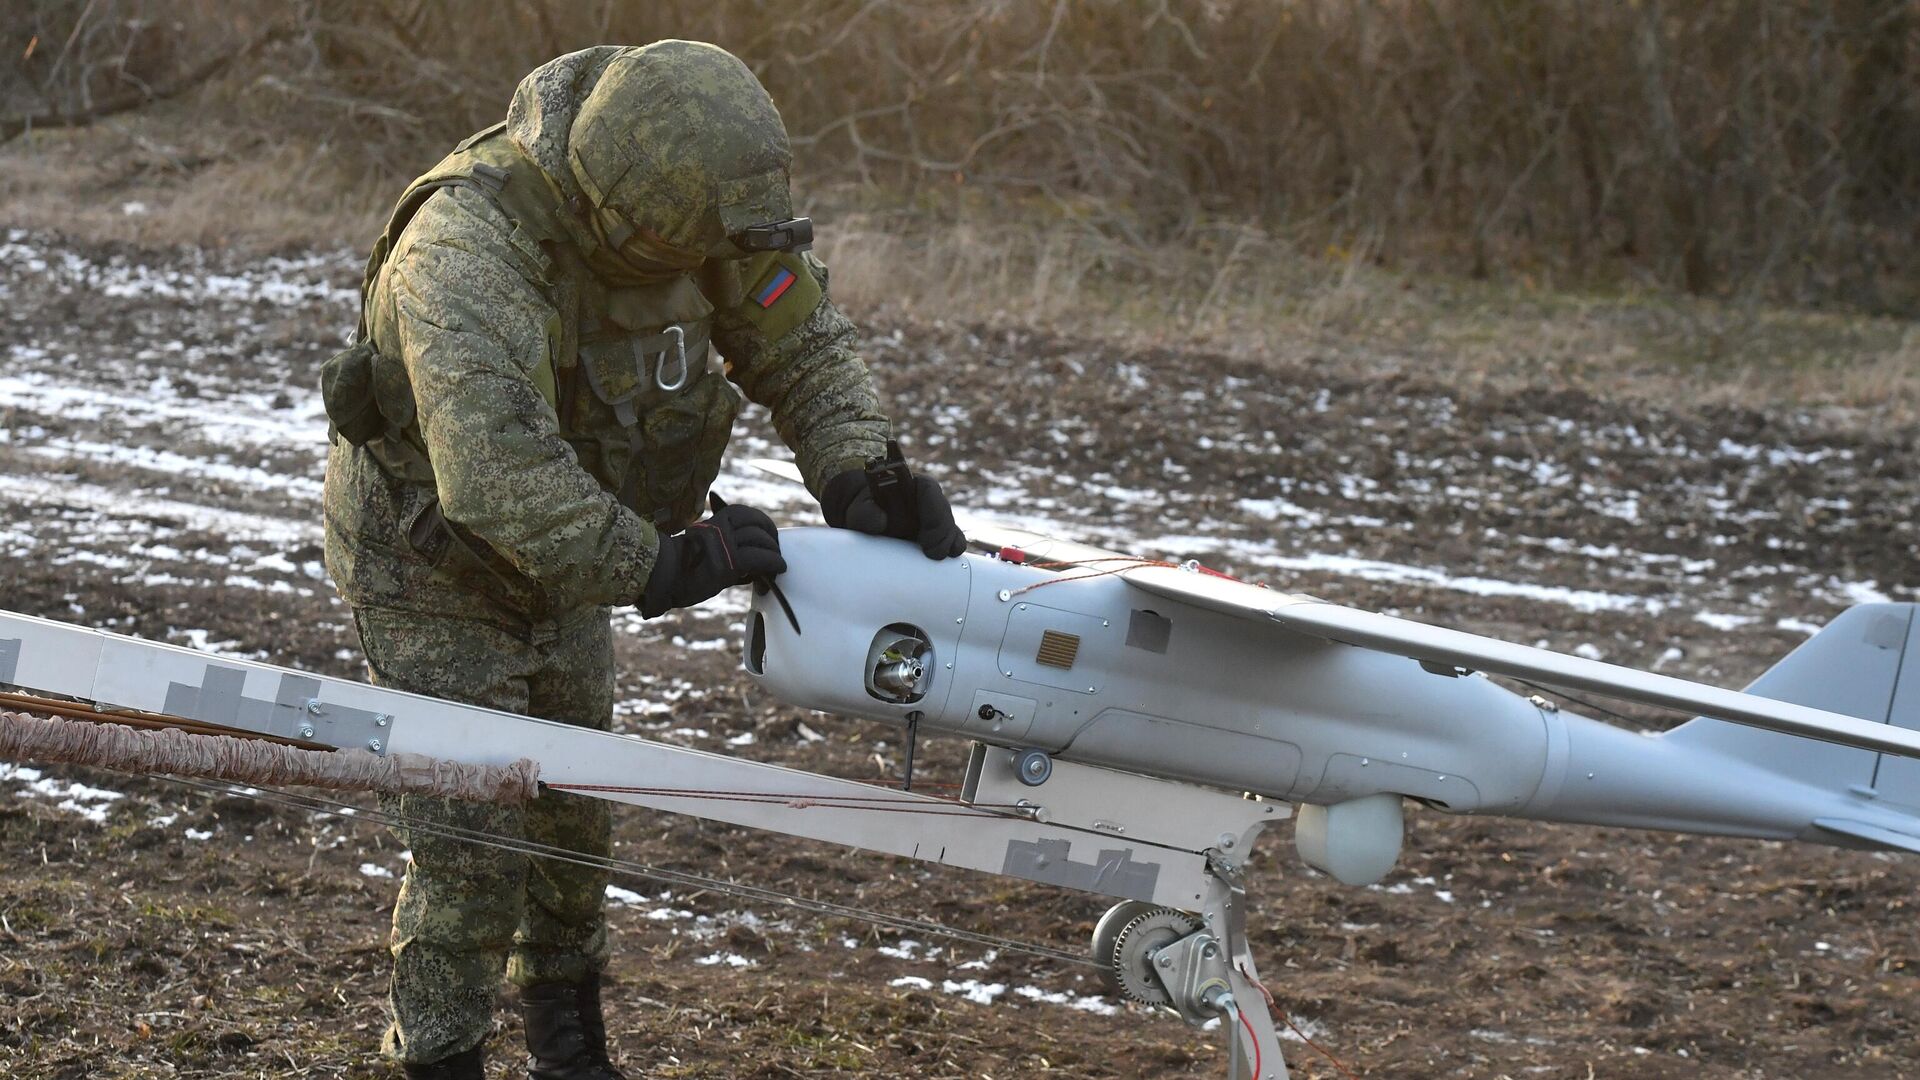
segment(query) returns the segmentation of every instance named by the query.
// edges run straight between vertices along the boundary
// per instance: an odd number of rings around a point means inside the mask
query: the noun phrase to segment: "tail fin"
[[[1911,729],[1920,729],[1920,626],[1916,626],[1916,603],[1871,603],[1851,607],[1745,688],[1757,695]],[[1754,764],[1776,774],[1831,791],[1847,791],[1920,811],[1920,760],[1808,740],[1707,718],[1697,718],[1668,733],[1667,738]]]

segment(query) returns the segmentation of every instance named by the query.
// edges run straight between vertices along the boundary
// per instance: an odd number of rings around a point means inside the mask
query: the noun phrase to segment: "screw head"
[[[389,714],[377,714],[375,718],[375,723],[377,727],[384,727],[388,725],[392,718]]]
[[[380,739],[375,738],[368,741],[368,748],[375,752],[379,752],[382,748],[382,743]]]
[[[1173,963],[1172,957],[1162,952],[1156,959],[1157,965],[1163,968],[1170,968]]]
[[[321,702],[316,698],[307,700],[305,707],[307,712],[314,715],[319,715],[322,708]]]
[[[310,725],[303,725],[297,730],[301,738],[312,738],[315,733],[315,729]]]

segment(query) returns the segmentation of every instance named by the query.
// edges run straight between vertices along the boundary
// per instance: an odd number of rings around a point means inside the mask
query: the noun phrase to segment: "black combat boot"
[[[464,1052],[428,1064],[408,1063],[403,1066],[407,1080],[484,1080],[484,1055],[482,1047],[477,1046]]]
[[[523,988],[520,997],[529,1054],[529,1080],[625,1080],[624,1074],[613,1065],[608,1055],[605,1026],[601,1009],[599,976],[595,975],[580,983],[542,983]]]

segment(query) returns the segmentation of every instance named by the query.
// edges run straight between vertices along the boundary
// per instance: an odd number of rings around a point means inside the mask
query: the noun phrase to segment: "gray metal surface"
[[[209,662],[198,685],[175,681],[167,686],[161,711],[170,715],[338,747],[357,747],[385,756],[391,739],[390,718],[384,713],[325,703],[320,699],[321,681],[313,676],[290,672],[282,674],[272,700],[249,698],[244,693],[246,671],[235,666]]]
[[[1516,644],[1318,601],[1296,600],[1261,611],[1280,626],[1336,641],[1425,660],[1525,679],[1564,689],[1588,691],[1627,700],[1690,712],[1796,736],[1909,757],[1920,757],[1920,732],[1820,709]]]
[[[986,805],[1029,804],[1044,822],[1069,823],[1115,839],[1134,838],[1184,850],[1201,851],[1216,848],[1232,853],[1251,846],[1253,830],[1289,819],[1293,809],[1284,802],[1249,800],[1237,795],[1074,762],[1056,761],[1053,778],[1036,788],[1023,785],[1015,775],[1015,751],[976,743],[965,790],[966,800]]]
[[[1890,724],[1907,731],[1920,730],[1920,632],[1913,622],[1909,622],[1899,667],[1901,675],[1888,706],[1887,719]],[[1882,755],[1869,785],[1879,799],[1910,808],[1920,808],[1920,760]],[[1916,610],[1913,605],[1897,605],[1911,612]],[[1840,681],[1829,677],[1828,682]]]
[[[1891,715],[1913,611],[1906,605],[1867,604],[1847,610],[1746,687],[1747,693],[1790,703],[1820,708],[1872,721],[1886,722]],[[1665,737],[1703,751],[1711,751],[1824,787],[1835,789],[1871,789],[1881,756],[1872,750],[1806,740],[1787,734],[1703,718],[1674,729]]]

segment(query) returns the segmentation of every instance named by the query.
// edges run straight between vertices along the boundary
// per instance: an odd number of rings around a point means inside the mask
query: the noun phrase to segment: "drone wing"
[[[1920,759],[1920,732],[1806,706],[1347,607],[1184,568],[1148,564],[1119,571],[1125,581],[1144,592],[1227,615],[1255,620],[1313,637],[1407,657],[1431,665],[1497,674],[1564,690],[1575,690],[1701,715],[1760,729]],[[989,550],[1017,548],[1029,561],[1098,570],[1118,568],[1130,555],[969,518],[962,524],[974,544]],[[798,480],[798,470],[789,462],[758,460],[750,463],[768,473]]]
[[[1462,632],[1174,568],[1142,567],[1121,576],[1144,591],[1216,611],[1264,621],[1309,636],[1411,658],[1430,665],[1487,672],[1566,690],[1576,690],[1700,715],[1766,730],[1897,755],[1920,758],[1920,732],[1820,709]]]

